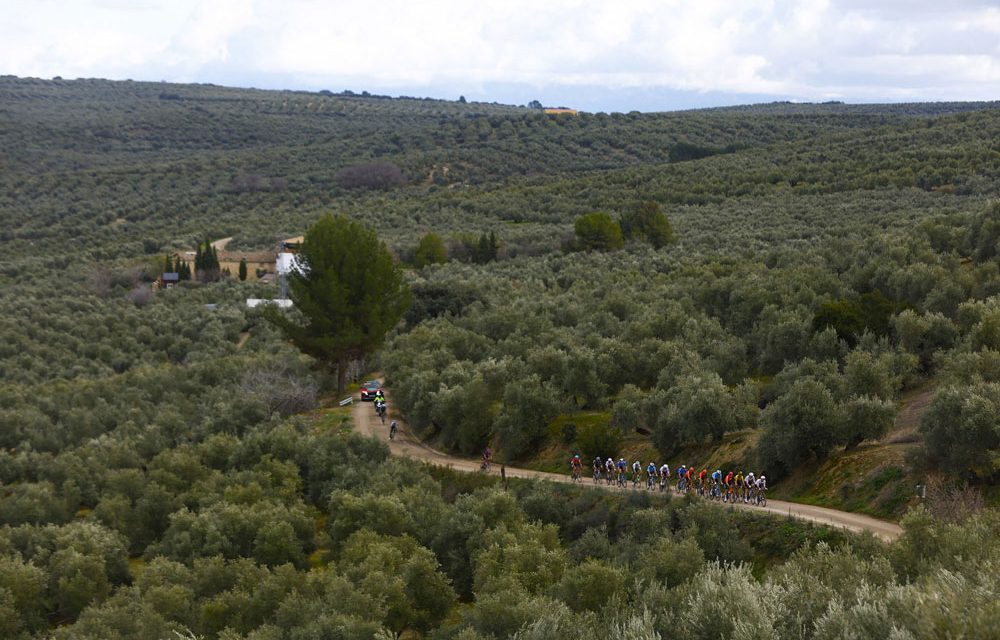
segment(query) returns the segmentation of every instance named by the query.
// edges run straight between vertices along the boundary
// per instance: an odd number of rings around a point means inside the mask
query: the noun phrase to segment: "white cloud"
[[[921,0],[652,0],[507,0],[500,2],[449,0],[359,2],[352,0],[10,0],[6,18],[0,25],[0,72],[27,75],[93,76],[226,82],[228,78],[286,78],[288,87],[402,87],[479,86],[494,83],[517,83],[541,88],[551,86],[604,86],[610,90],[647,87],[821,99],[836,97],[851,100],[919,98],[1000,99],[1000,11],[993,2]]]

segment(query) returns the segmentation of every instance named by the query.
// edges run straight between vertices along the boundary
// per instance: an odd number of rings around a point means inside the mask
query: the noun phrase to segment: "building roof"
[[[252,252],[230,251],[219,251],[218,256],[220,262],[238,262],[245,257],[248,264],[272,264],[275,260],[276,253],[263,251]]]
[[[162,275],[162,280],[165,282],[177,282],[180,280],[179,273],[175,272],[164,272]]]

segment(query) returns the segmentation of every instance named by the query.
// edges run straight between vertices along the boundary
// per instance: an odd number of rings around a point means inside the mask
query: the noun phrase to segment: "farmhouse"
[[[165,272],[161,275],[160,282],[160,286],[165,289],[177,284],[180,280],[179,272]]]

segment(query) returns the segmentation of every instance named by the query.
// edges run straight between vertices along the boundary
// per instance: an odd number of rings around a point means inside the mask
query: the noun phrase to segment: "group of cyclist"
[[[767,479],[764,474],[757,476],[751,471],[744,475],[742,471],[730,471],[725,474],[719,469],[710,472],[705,466],[700,471],[693,465],[681,465],[672,471],[668,463],[658,465],[652,461],[644,466],[638,459],[630,464],[622,457],[616,461],[612,458],[604,459],[598,455],[592,463],[593,480],[596,485],[602,482],[609,485],[638,488],[643,482],[647,490],[669,491],[672,486],[678,494],[692,493],[710,499],[733,503],[740,502],[759,505],[766,504]],[[579,454],[575,454],[569,463],[574,482],[581,479],[583,464]]]
[[[388,414],[388,410],[383,389],[378,389],[375,394],[373,400],[373,405],[376,415],[378,415],[383,425],[384,425]],[[389,439],[394,440],[398,427],[396,420],[391,420],[389,427]]]

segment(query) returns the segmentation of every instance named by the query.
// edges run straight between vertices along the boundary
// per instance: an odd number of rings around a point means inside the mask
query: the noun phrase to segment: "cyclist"
[[[739,499],[743,497],[744,481],[744,476],[741,470],[737,472],[734,478],[735,497]]]
[[[731,469],[726,475],[723,481],[725,486],[725,490],[724,499],[727,501],[735,501],[735,497],[733,491],[734,472]]]
[[[627,464],[624,458],[620,458],[617,464],[618,480],[618,486],[625,486],[625,481],[627,470]]]
[[[683,464],[678,467],[676,471],[677,477],[677,492],[680,493],[685,489],[686,468]]]
[[[700,495],[704,496],[707,491],[707,483],[708,473],[706,468],[703,468],[698,474],[698,491]]]
[[[639,482],[642,468],[641,462],[637,458],[632,465],[632,469],[633,477],[632,475],[633,483],[633,487],[637,487]]]
[[[653,487],[654,481],[657,477],[657,467],[654,462],[650,461],[646,468],[647,480],[647,489],[652,489]]]
[[[716,498],[720,497],[721,493],[722,475],[721,470],[717,469],[711,475],[711,482],[712,486],[711,491],[711,497]]]
[[[572,476],[573,482],[579,481],[581,476],[582,464],[580,457],[577,452],[570,461],[570,465]]]
[[[661,492],[665,491],[668,487],[669,482],[671,475],[671,471],[669,466],[666,462],[659,468],[660,486],[660,490]]]
[[[754,473],[751,471],[746,474],[744,481],[745,481],[745,493],[744,502],[750,502],[753,498],[753,493],[755,486],[756,479]]]
[[[764,493],[767,489],[766,482],[766,476],[762,474],[757,480],[756,485],[757,494],[758,498],[758,503],[764,499]]]
[[[397,431],[397,423],[394,419],[390,424],[389,433],[390,440],[394,439],[395,436]]]
[[[592,464],[593,470],[593,479],[595,483],[599,483],[601,475],[601,471],[603,467],[603,459],[598,455],[594,460]]]
[[[487,446],[483,449],[482,456],[482,461],[481,470],[487,471],[491,465],[492,459],[492,452],[489,446]]]
[[[615,468],[615,464],[613,459],[609,457],[605,463],[606,475],[606,484],[610,485],[614,482]]]

